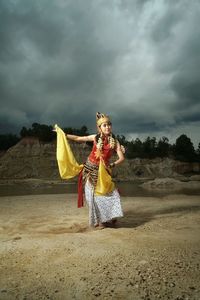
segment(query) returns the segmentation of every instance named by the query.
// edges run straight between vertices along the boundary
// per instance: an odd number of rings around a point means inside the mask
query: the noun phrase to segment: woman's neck
[[[112,135],[111,133],[107,134],[102,133],[101,137],[103,138],[107,138]]]

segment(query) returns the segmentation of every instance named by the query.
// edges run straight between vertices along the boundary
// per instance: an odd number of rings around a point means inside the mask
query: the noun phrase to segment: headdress
[[[99,133],[97,141],[96,139],[97,145],[96,158],[101,157],[102,153],[101,154],[104,143],[102,137],[102,133],[100,127],[103,123],[111,123],[109,116],[106,115],[98,112],[96,114],[96,120],[97,126]],[[108,137],[108,142],[110,146],[111,149],[114,149],[116,145],[116,143],[115,139],[112,134],[111,132],[110,135]]]
[[[106,115],[98,112],[96,114],[96,122],[98,127],[102,126],[100,125],[107,122],[110,122],[110,120],[109,116]]]

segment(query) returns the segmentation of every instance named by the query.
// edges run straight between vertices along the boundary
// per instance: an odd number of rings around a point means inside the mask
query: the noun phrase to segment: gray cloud
[[[0,117],[0,132],[17,132],[23,126],[29,126],[34,122],[52,124],[57,123],[61,126],[70,126],[77,127],[86,124],[91,131],[95,130],[95,111],[102,111],[111,115],[116,132],[126,134],[130,136],[145,135],[176,134],[180,133],[181,127],[192,135],[198,141],[198,136],[194,124],[198,124],[200,117],[200,84],[199,80],[200,60],[199,56],[200,44],[199,38],[200,30],[198,24],[200,5],[198,1],[160,1],[156,0],[140,1],[110,1],[50,0],[46,1],[32,0],[27,1],[23,0],[3,0],[0,4],[0,100],[1,104]]]

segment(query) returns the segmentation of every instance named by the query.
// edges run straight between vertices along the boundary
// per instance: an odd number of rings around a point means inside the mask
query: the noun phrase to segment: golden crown
[[[110,120],[109,116],[106,115],[98,112],[96,114],[96,120],[97,126],[99,126],[100,128],[101,124],[108,122],[110,122]]]

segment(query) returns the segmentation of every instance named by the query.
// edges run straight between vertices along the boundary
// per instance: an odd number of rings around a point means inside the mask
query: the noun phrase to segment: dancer
[[[78,165],[74,158],[68,143],[64,141],[65,149],[67,146],[67,155],[63,156],[63,148],[62,151],[62,158],[60,158],[59,151],[61,147],[60,139],[57,139],[57,157],[59,166],[59,170],[62,178],[69,178],[79,174],[79,194],[78,207],[83,206],[83,200],[82,195],[84,190],[85,194],[85,198],[89,208],[89,224],[95,227],[104,228],[108,226],[115,225],[116,221],[116,218],[124,216],[121,206],[119,191],[116,189],[111,177],[112,168],[118,165],[124,161],[124,149],[112,133],[112,125],[110,119],[107,115],[98,112],[96,115],[96,121],[98,133],[86,136],[79,136],[68,134],[66,134],[66,140],[71,140],[77,142],[93,142],[93,148],[84,165]],[[111,163],[110,159],[115,152],[117,155],[117,160]],[[60,129],[56,124],[55,129],[59,135]],[[62,162],[65,161],[65,166]],[[71,170],[72,174],[68,171]],[[66,167],[67,169],[67,175],[66,172]]]

